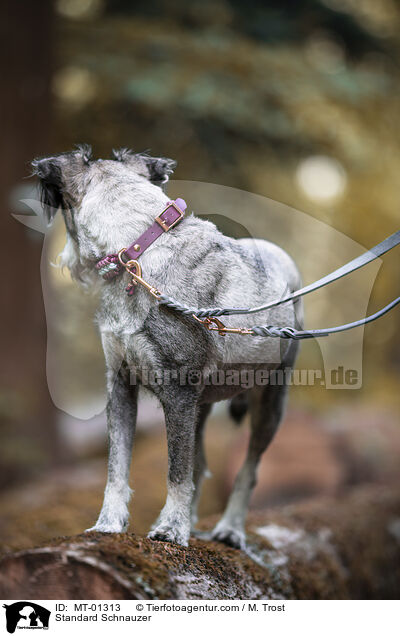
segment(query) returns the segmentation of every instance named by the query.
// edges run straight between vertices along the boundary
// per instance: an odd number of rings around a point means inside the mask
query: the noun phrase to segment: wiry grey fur
[[[219,369],[269,369],[293,366],[298,343],[267,338],[228,335],[224,337],[209,331],[189,317],[182,317],[162,307],[141,287],[130,298],[124,291],[128,281],[125,274],[111,281],[101,281],[94,267],[99,258],[128,246],[149,226],[166,205],[168,199],[162,188],[175,164],[172,160],[134,153],[126,149],[115,151],[112,160],[92,160],[90,149],[85,146],[76,151],[33,161],[34,171],[40,179],[43,199],[49,218],[61,207],[67,230],[67,240],[61,259],[76,279],[90,285],[96,281],[100,287],[100,303],[97,317],[107,366],[109,460],[108,477],[102,509],[93,530],[104,532],[120,532],[127,529],[130,492],[128,481],[136,418],[137,388],[143,380],[143,370],[197,370],[206,378]],[[164,408],[168,446],[168,494],[166,503],[149,534],[151,538],[186,545],[197,518],[197,504],[206,467],[203,446],[204,424],[213,402],[236,396],[243,415],[245,401],[249,402],[251,417],[251,435],[247,457],[237,478],[225,512],[212,533],[213,538],[238,547],[245,545],[244,521],[259,459],[273,437],[282,416],[286,392],[286,386],[256,386],[245,391],[244,387],[182,381],[172,373],[170,383],[154,384],[151,388]],[[300,287],[300,279],[293,261],[277,245],[261,240],[235,240],[222,235],[213,224],[190,215],[169,233],[161,236],[140,258],[145,279],[167,294],[191,306],[256,306]],[[283,305],[257,316],[232,316],[223,321],[230,326],[250,326],[258,322],[278,325],[297,326],[301,323],[301,303],[297,303],[297,316],[293,304]]]

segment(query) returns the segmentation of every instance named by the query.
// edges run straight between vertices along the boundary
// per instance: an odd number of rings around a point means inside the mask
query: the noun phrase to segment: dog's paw
[[[181,545],[187,547],[189,540],[190,532],[183,529],[178,526],[172,526],[164,524],[160,524],[160,525],[153,528],[148,534],[148,538],[158,541],[169,542]]]
[[[119,524],[112,524],[98,523],[92,527],[85,530],[85,532],[90,532],[113,533],[119,533],[126,532],[127,528],[127,524],[123,525]]]
[[[211,539],[225,544],[231,547],[243,550],[246,548],[246,536],[244,531],[240,529],[234,527],[228,526],[221,524],[217,524],[217,526],[212,530],[211,535]]]

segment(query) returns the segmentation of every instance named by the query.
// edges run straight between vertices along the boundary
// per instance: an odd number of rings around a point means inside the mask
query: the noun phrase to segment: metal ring
[[[125,267],[127,272],[132,275],[132,276],[141,278],[142,276],[142,269],[140,265],[137,260],[130,260],[124,265]],[[135,271],[131,271],[133,267]]]
[[[126,264],[122,259],[122,255],[127,249],[128,248],[123,248],[118,252],[117,257],[118,255],[118,259],[121,265],[125,267],[126,265]]]
[[[131,269],[135,267],[135,272],[133,272],[135,275],[141,277],[142,273],[142,269],[138,261],[136,260],[132,260],[132,259],[126,262],[125,263],[122,259],[122,254],[126,252],[128,248],[122,248],[118,253],[118,257],[119,261],[124,268],[130,273],[132,274]]]

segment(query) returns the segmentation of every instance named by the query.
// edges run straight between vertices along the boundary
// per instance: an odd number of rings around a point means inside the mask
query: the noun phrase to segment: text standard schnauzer
[[[82,146],[75,151],[33,161],[34,172],[40,179],[43,202],[50,221],[57,209],[61,208],[67,231],[67,241],[61,256],[61,264],[67,266],[75,280],[91,284],[98,279],[100,300],[97,317],[106,362],[108,399],[107,410],[109,447],[108,476],[101,513],[93,529],[100,532],[122,532],[128,526],[129,474],[136,419],[138,389],[143,368],[154,372],[188,369],[199,372],[203,381],[183,383],[181,374],[170,373],[170,381],[151,384],[150,388],[164,409],[168,447],[168,493],[166,503],[148,535],[151,539],[187,544],[197,519],[197,506],[206,465],[203,447],[204,424],[213,402],[232,398],[231,412],[242,410],[248,402],[251,418],[251,435],[246,459],[237,477],[224,514],[212,532],[212,538],[240,548],[245,545],[245,517],[260,457],[271,441],[282,417],[287,386],[273,383],[246,389],[236,383],[204,381],[220,370],[267,370],[293,367],[297,348],[297,341],[235,335],[220,336],[217,332],[207,330],[190,316],[183,316],[162,306],[139,284],[132,295],[126,294],[127,276],[125,272],[111,280],[101,280],[95,265],[105,254],[116,254],[147,230],[169,203],[163,187],[176,162],[124,150],[115,152],[112,160],[92,160],[90,147]],[[160,236],[139,259],[144,279],[170,296],[192,307],[253,307],[285,295],[300,287],[300,277],[292,259],[277,246],[264,240],[232,239],[221,234],[213,223],[191,215]],[[294,326],[302,322],[301,301],[294,306],[292,302],[255,315],[230,317],[223,321],[231,327],[259,324]]]

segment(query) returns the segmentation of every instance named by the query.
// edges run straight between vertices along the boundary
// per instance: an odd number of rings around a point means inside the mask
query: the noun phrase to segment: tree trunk
[[[6,555],[0,565],[0,597],[4,599],[24,598],[35,599],[362,599],[397,599],[400,583],[400,493],[370,486],[340,499],[318,499],[263,513],[251,513],[248,525],[248,548],[246,553],[222,545],[197,538],[191,540],[188,548],[155,541],[129,534],[103,535],[95,532],[56,539],[46,546]],[[207,519],[204,526],[209,529],[216,519]]]
[[[51,151],[50,132],[51,128],[50,87],[52,56],[51,34],[52,30],[52,4],[50,0],[19,2],[3,0],[0,10],[0,70],[2,90],[1,111],[2,132],[0,184],[0,218],[1,256],[0,279],[2,303],[2,325],[0,333],[1,366],[0,373],[0,420],[2,424],[0,443],[0,487],[5,487],[57,457],[57,442],[54,421],[54,408],[47,390],[45,362],[46,352],[46,328],[40,274],[40,260],[42,248],[42,237],[20,225],[10,214],[16,211],[14,199],[24,198],[24,193],[16,189],[30,184],[25,180],[30,171],[29,163],[34,157]]]

